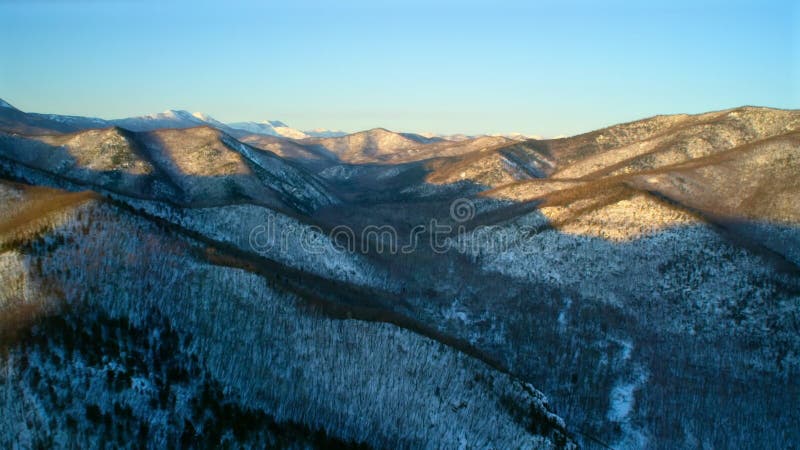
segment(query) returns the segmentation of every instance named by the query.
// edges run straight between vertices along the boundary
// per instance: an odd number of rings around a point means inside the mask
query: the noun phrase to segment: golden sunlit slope
[[[280,205],[306,212],[334,202],[334,198],[326,192],[325,186],[312,175],[269,152],[250,147],[214,128],[204,126],[185,129],[164,129],[142,134],[142,140],[150,155],[175,183],[196,202],[203,203],[207,197],[217,204],[236,202],[233,198],[239,197],[251,202],[272,206]]]
[[[96,186],[113,191],[130,193],[139,196],[150,196],[154,192],[164,192],[177,197],[178,193],[175,187],[162,181],[157,167],[150,161],[138,142],[134,133],[114,127],[64,134],[54,134],[35,136],[24,136],[0,133],[0,159],[7,172],[42,171],[52,176],[86,185]]]
[[[70,192],[42,187],[23,185],[6,181],[0,179],[0,201],[5,206],[0,214],[0,246],[5,245],[13,241],[29,237],[47,227],[57,225],[59,221],[56,216],[61,213],[72,209],[86,202],[98,199],[99,195],[91,191],[77,192]]]
[[[215,177],[238,174],[243,175],[251,175],[252,173],[243,156],[226,145],[221,132],[208,126],[184,129],[163,129],[144,134],[144,141],[151,151],[150,155],[173,176],[192,176]]]
[[[312,139],[304,140],[307,144],[318,145],[334,154],[343,161],[350,162],[371,162],[389,154],[417,147],[426,143],[382,128],[376,128],[339,137]]]
[[[691,116],[665,131],[644,139],[601,151],[596,151],[579,160],[568,160],[557,155],[559,162],[559,168],[551,177],[562,178],[596,177],[612,174],[629,173],[661,167],[707,156],[765,138],[782,134],[800,129],[800,111],[790,111],[765,108],[744,107],[725,111]],[[605,133],[600,135],[595,139],[603,139],[614,134],[614,126]]]
[[[612,240],[628,240],[663,229],[696,224],[710,224],[734,235],[745,245],[763,247],[796,263],[800,262],[800,171],[800,132],[793,132],[753,142],[684,162],[639,172],[594,177],[570,181],[547,179],[526,181],[483,192],[486,197],[538,202],[540,211],[547,219],[550,225],[568,233],[603,237]]]
[[[633,176],[631,184],[639,188],[656,192],[679,203],[713,215],[745,219],[764,220],[776,222],[800,223],[800,132],[793,132],[740,146],[720,153]]]
[[[68,134],[55,134],[38,136],[33,139],[64,151],[71,161],[75,166],[86,170],[101,171],[117,170],[132,175],[144,175],[152,173],[154,169],[151,163],[135,150],[135,138],[131,132],[117,127],[89,130],[81,132]],[[60,152],[37,152],[36,158],[59,156]]]
[[[570,204],[581,199],[601,198],[623,185],[642,191],[652,192],[685,206],[714,216],[796,223],[800,221],[800,144],[800,132],[794,132],[750,143],[711,155],[671,165],[636,172],[580,179],[542,179],[520,182],[484,192],[484,196],[519,201],[541,200],[544,206]]]
[[[4,206],[0,211],[0,276],[2,280],[2,288],[0,294],[0,355],[4,354],[10,344],[15,343],[22,331],[34,324],[40,317],[54,312],[61,306],[57,302],[49,301],[49,297],[60,290],[59,284],[44,279],[42,285],[32,286],[23,265],[16,264],[15,270],[10,270],[6,257],[22,244],[46,234],[70,220],[81,206],[91,201],[99,199],[99,195],[91,191],[79,192],[69,192],[42,187],[24,185],[0,179],[0,202]],[[25,295],[13,295],[19,293],[36,293],[26,300]]]
[[[130,196],[166,200],[175,203],[198,206],[247,202],[302,211],[310,211],[335,201],[321,182],[303,169],[290,164],[271,153],[250,147],[211,127],[157,130],[152,132],[133,132],[116,127],[67,134],[30,136],[0,133],[0,158],[8,172],[19,173],[35,169],[71,182],[94,186]]]
[[[678,163],[706,156],[762,139],[800,129],[800,111],[750,107],[694,115],[659,116],[614,126],[568,138],[547,140],[532,140],[442,160],[433,165],[427,181],[437,184],[451,183],[460,180],[470,180],[490,188],[497,188],[521,181],[547,177],[562,180],[582,178],[595,178],[615,174],[632,173]]]
[[[555,165],[554,161],[546,155],[531,149],[531,145],[537,141],[522,142],[509,145],[496,145],[480,150],[449,158],[443,158],[433,161],[429,165],[431,172],[427,178],[428,182],[434,184],[447,184],[462,181],[469,181],[488,187],[502,186],[522,180],[526,180],[544,177],[551,172]]]
[[[433,170],[427,181],[436,184],[443,184],[455,182],[459,180],[472,180],[481,185],[493,188],[520,181],[549,176],[559,168],[599,152],[611,149],[647,138],[657,134],[686,120],[689,116],[680,115],[676,116],[659,116],[603,129],[568,138],[547,140],[528,140],[442,160],[432,166]]]

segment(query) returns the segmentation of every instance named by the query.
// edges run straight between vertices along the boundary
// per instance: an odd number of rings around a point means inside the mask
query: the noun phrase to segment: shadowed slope
[[[315,284],[301,272],[289,273],[274,265],[262,274],[260,269],[241,270],[237,253],[208,239],[197,240],[170,224],[154,223],[133,210],[101,200],[83,208],[45,233],[0,254],[0,305],[39,315],[42,311],[24,311],[5,301],[13,293],[29,304],[34,297],[71,306],[48,320],[25,322],[38,325],[24,340],[12,342],[15,356],[4,360],[0,383],[7,400],[0,415],[0,440],[4,445],[22,438],[45,442],[184,442],[184,437],[210,446],[233,442],[270,448],[293,440],[280,427],[295,423],[345,442],[364,442],[377,447],[412,448],[456,444],[461,440],[511,448],[572,448],[562,420],[550,411],[546,398],[532,387],[449,346],[388,323],[334,319],[313,310]],[[0,191],[18,211],[27,207],[15,203],[37,200],[18,196],[0,182]],[[264,415],[270,420],[234,423],[243,413]],[[56,293],[36,290],[42,283],[60,287]],[[39,411],[53,420],[43,420],[39,414],[26,420],[25,411]],[[351,296],[354,292],[344,289],[321,294]],[[230,435],[213,431],[228,424],[233,430]],[[6,281],[18,276],[22,279],[21,289]],[[218,393],[211,396],[203,386],[216,385]],[[284,441],[275,442],[274,432],[281,431]],[[64,270],[65,265],[78,265],[81,270]],[[57,354],[63,364],[48,364]],[[246,260],[259,267],[257,256]],[[105,416],[115,427],[103,425]],[[214,405],[212,397],[226,406]]]

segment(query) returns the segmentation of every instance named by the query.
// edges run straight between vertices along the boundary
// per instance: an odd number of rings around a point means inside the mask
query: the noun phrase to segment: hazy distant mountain
[[[477,138],[484,135],[449,134],[421,133],[419,135],[429,138],[440,138],[452,141],[460,141]],[[488,134],[484,136],[503,137],[514,140],[542,139],[542,137],[537,135],[530,135],[522,133],[502,133],[498,134]]]
[[[466,141],[473,142],[480,138],[461,141],[449,141],[439,137],[428,137],[412,133],[401,133],[393,132],[383,128],[377,128],[338,137],[311,139],[307,139],[302,142],[307,145],[316,145],[329,151],[345,162],[354,163],[389,161],[397,162],[432,157],[445,153],[449,150],[456,149],[456,152],[474,150],[475,146],[465,145]],[[484,145],[489,145],[506,142],[505,138],[490,138],[491,144],[485,141]]]
[[[309,137],[307,134],[299,130],[292,128],[280,121],[272,120],[273,121],[251,122],[242,122],[230,123],[229,126],[235,129],[250,132],[248,133],[282,137],[293,139],[303,139]]]
[[[132,131],[150,131],[162,128],[188,128],[205,125],[205,122],[188,111],[182,110],[168,110],[160,113],[114,120],[112,122],[116,125]]]
[[[355,162],[368,158],[375,158],[381,155],[418,146],[427,142],[427,138],[414,135],[405,135],[380,128],[376,128],[339,137],[309,139],[305,143],[319,145],[334,154],[342,160]]]
[[[518,141],[531,140],[531,139],[540,140],[544,137],[537,135],[533,135],[515,132],[516,133],[494,134],[490,134],[490,136],[499,136]]]
[[[30,134],[44,134],[56,132],[68,132],[92,128],[100,128],[110,126],[110,123],[102,119],[76,116],[69,116],[50,114],[26,113],[19,110],[7,102],[0,99],[0,130]]]
[[[211,126],[232,135],[240,134],[223,123],[203,113],[192,113],[182,110],[168,110],[161,113],[142,116],[110,120],[88,117],[32,113],[27,113],[20,111],[5,101],[0,100],[0,129],[7,131],[14,131],[27,134],[44,134],[56,132],[69,132],[118,126],[133,131],[151,131],[164,128],[190,128],[200,126]]]
[[[280,147],[304,146],[306,150],[290,152],[295,154],[329,152],[342,156],[344,161],[358,161],[377,160],[389,157],[395,160],[417,157],[411,155],[419,153],[419,158],[435,156],[438,152],[444,155],[452,154],[455,148],[474,149],[473,145],[461,147],[450,143],[481,140],[484,136],[418,134],[412,133],[396,133],[380,128],[349,134],[345,132],[323,129],[303,131],[292,128],[280,121],[223,123],[204,113],[193,113],[183,110],[168,110],[161,113],[111,120],[73,116],[27,113],[18,110],[0,99],[0,130],[32,134],[45,134],[55,132],[70,132],[116,126],[133,131],[142,132],[168,128],[183,129],[201,126],[210,126],[236,138],[246,138],[251,141],[274,142],[257,136],[268,136],[304,142],[293,144],[287,142],[272,146],[281,155]],[[519,134],[495,135],[490,137],[518,140],[526,136]],[[440,147],[425,146],[440,143]]]
[[[347,135],[348,133],[343,131],[337,130],[332,130],[321,128],[317,128],[312,130],[305,130],[304,133],[309,137],[323,138],[330,137],[338,137]]]
[[[292,139],[335,137],[347,135],[348,133],[341,131],[330,130],[322,128],[302,131],[291,127],[280,121],[274,120],[257,122],[237,122],[227,124],[232,128],[255,134],[282,137]]]

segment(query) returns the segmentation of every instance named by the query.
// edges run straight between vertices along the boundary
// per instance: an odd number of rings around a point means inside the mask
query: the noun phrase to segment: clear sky
[[[322,127],[352,131],[379,126],[405,131],[487,133],[522,132],[547,136],[578,133],[606,125],[662,113],[703,112],[747,104],[800,109],[800,12],[796,1],[638,2],[610,1],[483,2],[473,1],[301,1],[223,3],[122,1],[0,1],[0,96],[22,110],[116,118],[178,108],[205,112],[223,121],[278,119],[300,129]]]

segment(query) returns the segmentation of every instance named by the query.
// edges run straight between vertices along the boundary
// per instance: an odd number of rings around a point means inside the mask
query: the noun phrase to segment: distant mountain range
[[[284,137],[294,139],[303,139],[311,137],[332,137],[343,136],[347,134],[346,132],[321,129],[302,131],[290,127],[284,123],[279,121],[264,121],[260,122],[238,122],[229,124],[229,126],[235,129],[246,131],[256,134]]]
[[[472,151],[526,138],[522,134],[482,136],[452,135],[445,136],[395,132],[382,128],[378,128],[349,134],[344,132],[321,129],[302,131],[292,128],[280,121],[223,123],[206,114],[177,110],[168,110],[161,113],[113,120],[85,117],[30,113],[23,112],[4,101],[0,100],[0,128],[30,135],[71,132],[103,128],[116,127],[135,132],[149,132],[164,129],[187,129],[197,127],[211,127],[243,142],[250,143],[280,155],[300,160],[307,164],[333,158],[347,163],[363,163],[385,161],[397,162],[457,154],[466,151]]]
[[[36,133],[37,127],[42,131],[50,130],[63,131],[74,131],[99,127],[116,126],[133,131],[150,131],[163,128],[188,128],[205,125],[214,127],[231,135],[239,137],[250,134],[279,137],[298,140],[313,138],[330,138],[346,136],[348,132],[320,128],[309,130],[298,130],[281,121],[275,120],[223,123],[204,113],[181,110],[168,110],[161,113],[118,119],[106,119],[48,114],[24,113],[0,98],[0,120],[5,120],[5,128],[13,128],[15,117],[19,118],[21,113],[27,115],[27,120],[19,120],[18,129]],[[460,141],[474,139],[483,135],[467,135],[463,134],[449,135],[426,133],[417,134],[407,133],[407,136],[420,140],[440,139],[452,141]],[[512,133],[508,134],[494,134],[490,136],[519,140],[539,138],[539,136]]]
[[[424,133],[420,133],[421,136],[429,138],[440,138],[451,141],[459,141],[472,139],[483,136],[502,137],[514,140],[524,140],[535,139],[539,140],[544,138],[539,135],[526,134],[522,133],[497,133],[482,135],[451,134]]]

